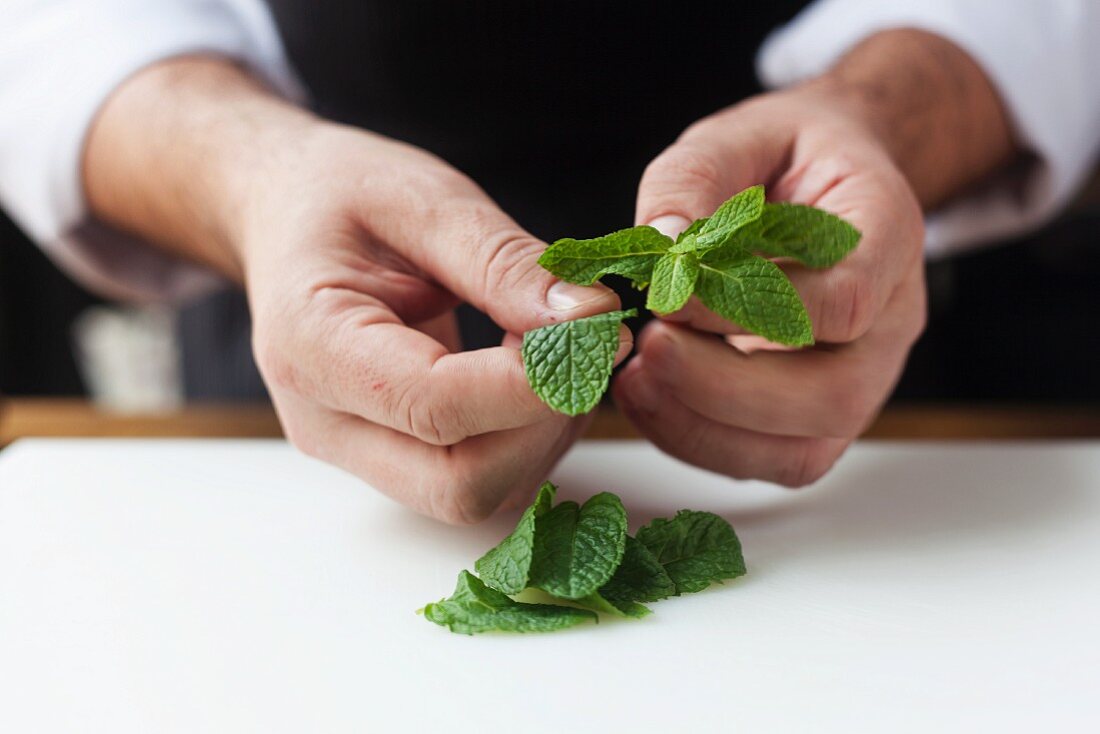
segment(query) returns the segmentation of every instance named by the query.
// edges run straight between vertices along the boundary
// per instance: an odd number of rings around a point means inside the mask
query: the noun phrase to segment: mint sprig
[[[538,260],[545,269],[563,280],[586,286],[609,274],[626,277],[639,289],[648,289],[646,307],[661,314],[679,311],[694,294],[710,310],[753,333],[780,344],[802,348],[814,344],[812,324],[801,299],[784,272],[767,257],[789,258],[814,269],[835,265],[857,246],[861,234],[851,224],[832,214],[813,207],[788,203],[766,203],[764,186],[753,186],[728,199],[709,217],[694,221],[675,241],[649,226],[632,227],[590,240],[560,239],[549,246]],[[591,411],[606,390],[618,344],[617,327],[623,311],[537,329],[525,335],[523,354],[529,380],[538,395],[554,409],[572,416]]]
[[[458,633],[555,631],[598,617],[597,613],[638,619],[651,613],[644,604],[703,589],[711,584],[745,574],[745,564],[737,536],[727,522],[713,513],[683,510],[671,519],[659,519],[640,529],[636,537],[628,536],[626,512],[617,496],[608,492],[597,494],[581,505],[569,500],[553,505],[556,488],[548,482],[541,486],[533,504],[522,514],[515,530],[474,564],[480,578],[463,570],[452,597],[424,606],[425,618]],[[562,601],[564,605],[520,603],[510,597],[528,588],[539,589]]]

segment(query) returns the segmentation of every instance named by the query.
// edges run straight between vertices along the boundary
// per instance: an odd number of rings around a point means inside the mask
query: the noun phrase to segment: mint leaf
[[[536,519],[535,542],[529,584],[563,599],[579,599],[593,594],[611,578],[623,558],[627,528],[626,512],[619,498],[607,491],[591,497],[582,507],[571,501],[562,502],[544,515]]]
[[[700,260],[700,271],[695,290],[701,301],[712,311],[773,342],[791,346],[805,346],[813,343],[812,326],[808,315],[796,290],[779,267],[769,260],[730,248],[722,248],[705,253]]]
[[[467,571],[461,571],[455,590],[450,598],[426,605],[423,611],[425,618],[456,633],[473,634],[491,631],[522,632],[543,632],[563,629],[597,617],[593,612],[577,608],[546,604],[527,604],[516,602],[504,594],[487,586]]]
[[[701,228],[695,236],[697,250],[722,246],[741,228],[760,218],[765,206],[764,186],[756,185],[740,192],[722,204]]]
[[[657,261],[673,244],[671,239],[650,226],[637,226],[612,233],[598,238],[583,240],[565,238],[556,241],[543,252],[538,261],[541,266],[562,280],[582,285],[590,285],[604,275],[615,274],[629,278],[637,284],[648,283],[653,268]]]
[[[678,594],[701,591],[712,583],[745,575],[746,569],[740,543],[732,527],[721,517],[708,512],[680,510],[673,519],[656,519],[638,531],[637,538],[658,560],[674,583]]]
[[[647,297],[646,308],[659,313],[672,313],[682,308],[694,291],[699,272],[698,258],[691,252],[670,253],[663,256],[654,267]]]
[[[676,594],[676,585],[655,555],[642,543],[634,537],[628,536],[622,561],[612,577],[599,591],[600,595],[610,603],[617,604],[632,602],[655,602]]]
[[[475,569],[483,582],[489,586],[506,594],[517,594],[527,587],[535,540],[536,519],[550,510],[557,489],[551,482],[544,482],[539,489],[535,501],[522,514],[514,531],[492,549],[483,555],[475,564]]]
[[[832,214],[813,207],[788,203],[773,203],[765,206],[763,213],[757,221],[737,232],[734,240],[743,248],[775,257],[789,257],[812,268],[822,268],[834,265],[856,247],[861,236],[860,232],[846,221]]]
[[[635,309],[627,311],[616,311],[539,328],[525,333],[521,351],[528,381],[535,392],[545,403],[558,412],[573,416],[586,413],[597,405],[607,388],[619,343],[619,327],[623,319],[638,315]]]
[[[590,595],[577,600],[576,603],[595,611],[622,617],[639,618],[646,616],[653,612],[647,607],[634,601],[613,601],[603,596],[598,591]]]

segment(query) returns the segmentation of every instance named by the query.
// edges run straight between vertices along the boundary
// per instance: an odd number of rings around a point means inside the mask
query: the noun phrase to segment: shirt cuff
[[[1100,27],[1100,4],[1090,0],[1016,0],[1010,6],[984,0],[820,0],[767,39],[757,58],[758,73],[765,86],[783,87],[825,72],[848,50],[866,37],[887,29],[914,28],[944,37],[966,51],[983,69],[1004,101],[1017,141],[1035,156],[1024,171],[1012,171],[929,216],[926,252],[933,256],[995,239],[1003,239],[1036,227],[1051,218],[1065,205],[1093,167],[1100,144],[1100,99],[1093,78],[1100,65],[1100,44],[1091,30]]]
[[[244,1],[59,0],[31,5],[0,40],[8,58],[0,67],[0,107],[6,111],[0,129],[0,157],[0,198],[15,221],[63,268],[85,285],[104,295],[138,301],[185,299],[220,282],[207,271],[155,250],[150,245],[93,220],[88,213],[82,186],[81,161],[87,132],[103,102],[124,80],[155,61],[187,54],[217,54],[241,61],[279,93],[295,100],[305,97],[283,56],[276,29],[261,2]]]

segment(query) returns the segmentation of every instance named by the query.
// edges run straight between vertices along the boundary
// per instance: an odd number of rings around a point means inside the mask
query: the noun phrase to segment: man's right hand
[[[560,282],[536,265],[544,244],[520,228],[465,176],[425,151],[361,131],[318,121],[267,96],[237,70],[219,62],[187,60],[167,64],[197,65],[194,80],[179,80],[189,69],[172,68],[170,85],[208,104],[177,113],[201,118],[195,123],[170,119],[161,123],[182,133],[172,144],[198,148],[174,169],[173,152],[135,151],[152,120],[137,126],[166,70],[155,68],[138,76],[115,94],[93,129],[84,175],[96,212],[178,252],[203,259],[244,281],[252,310],[254,352],[289,439],[304,452],[347,469],[410,507],[455,524],[483,519],[515,493],[532,491],[578,435],[584,423],[551,412],[528,387],[515,337],[528,329],[616,309],[618,297],[603,286],[585,288]],[[453,311],[462,300],[483,310],[510,335],[500,347],[462,353]],[[129,176],[128,192],[151,190],[144,203],[127,202],[112,187]],[[185,193],[179,201],[155,192],[156,180]],[[219,126],[202,125],[203,115],[221,118]],[[189,233],[187,215],[204,224]],[[188,176],[197,161],[209,169]],[[241,104],[240,115],[225,114]]]

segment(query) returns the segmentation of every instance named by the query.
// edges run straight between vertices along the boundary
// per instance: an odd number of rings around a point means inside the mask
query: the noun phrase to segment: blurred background
[[[1033,235],[927,264],[931,318],[893,398],[893,403],[1030,404],[1074,405],[1100,403],[1100,325],[1100,176],[1094,176],[1072,207],[1051,224]],[[61,396],[93,398],[100,405],[122,411],[159,410],[179,406],[185,394],[196,400],[221,400],[224,396],[181,384],[180,343],[186,336],[186,324],[204,317],[204,303],[196,304],[186,320],[167,307],[124,307],[99,300],[70,281],[4,216],[0,216],[0,394],[11,396]],[[223,359],[240,361],[248,356],[228,344]],[[209,297],[214,300],[235,297],[224,294]]]

